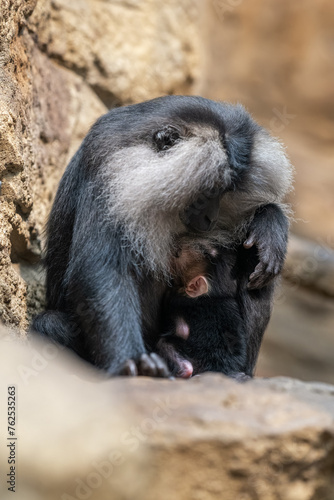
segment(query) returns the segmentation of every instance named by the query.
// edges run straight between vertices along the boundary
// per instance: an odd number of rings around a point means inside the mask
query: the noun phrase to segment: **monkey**
[[[258,262],[249,277],[248,290],[253,290],[255,295],[266,289],[282,269],[286,251],[289,222],[289,212],[284,200],[292,185],[292,168],[282,145],[254,120],[242,106],[191,96],[165,96],[148,101],[113,109],[98,119],[92,127],[68,165],[60,182],[47,224],[45,257],[46,277],[46,310],[36,317],[31,325],[33,330],[67,346],[87,361],[111,375],[120,375],[126,369],[128,375],[169,376],[165,361],[151,348],[159,337],[159,325],[164,294],[170,281],[170,260],[180,241],[187,241],[194,245],[203,238],[211,245],[216,245],[233,252],[241,244],[257,248]],[[247,354],[252,365],[259,343],[257,328],[249,326]],[[257,314],[253,312],[251,322],[257,323]],[[248,313],[245,303],[245,318]]]

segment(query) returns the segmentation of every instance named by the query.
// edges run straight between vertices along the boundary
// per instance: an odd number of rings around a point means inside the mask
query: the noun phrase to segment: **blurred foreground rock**
[[[317,383],[309,384],[286,378],[254,381],[241,385],[220,375],[209,374],[186,381],[155,380],[147,378],[107,380],[60,349],[48,344],[14,340],[6,335],[0,342],[1,390],[0,395],[2,407],[6,407],[7,386],[16,386],[17,437],[16,494],[8,492],[5,480],[0,481],[1,499],[38,500],[108,499],[119,500],[205,500],[209,499],[240,500],[334,500],[334,386]],[[0,468],[3,473],[8,473],[7,423],[6,414],[2,410],[0,426],[3,438],[0,450]]]

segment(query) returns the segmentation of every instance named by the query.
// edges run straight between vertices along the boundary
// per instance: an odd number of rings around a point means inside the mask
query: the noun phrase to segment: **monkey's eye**
[[[160,130],[156,131],[153,136],[153,141],[158,151],[165,151],[169,149],[181,140],[180,132],[173,126],[166,126]]]

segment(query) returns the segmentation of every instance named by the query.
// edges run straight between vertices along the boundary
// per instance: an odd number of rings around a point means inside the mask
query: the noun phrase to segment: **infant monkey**
[[[252,290],[248,288],[249,278],[258,263],[256,248],[248,248],[246,243],[235,249],[209,247],[207,243],[196,247],[183,246],[171,264],[173,278],[172,285],[165,295],[162,311],[161,337],[155,349],[166,362],[172,375],[184,378],[207,371],[221,372],[231,377],[244,380],[252,376],[262,337],[270,315],[273,284],[258,290]],[[259,339],[255,346],[254,337]]]
[[[211,258],[216,258],[217,252],[214,248],[210,249],[204,246],[202,249],[196,248],[196,249],[184,246],[177,253],[171,263],[171,273],[173,277],[171,287],[166,293],[163,302],[161,332],[162,330],[162,338],[158,341],[157,350],[167,363],[172,375],[184,378],[192,377],[193,373],[193,366],[190,360],[187,360],[182,353],[182,348],[181,344],[188,340],[190,332],[190,327],[189,323],[185,321],[183,311],[180,313],[180,308],[184,302],[189,300],[189,305],[196,307],[196,301],[191,300],[199,297],[208,295],[211,286],[210,279],[213,264]]]

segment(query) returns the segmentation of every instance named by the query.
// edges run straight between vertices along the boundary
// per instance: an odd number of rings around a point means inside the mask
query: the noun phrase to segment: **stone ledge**
[[[245,500],[260,499],[309,500],[334,499],[334,386],[321,383],[307,383],[287,378],[259,379],[241,385],[219,374],[208,374],[188,380],[163,380],[144,378],[107,379],[63,350],[44,342],[15,340],[4,333],[1,343],[1,406],[6,407],[7,385],[15,385],[17,393],[17,469],[16,498],[25,500],[82,499],[132,499],[136,500],[203,499]],[[1,470],[7,473],[6,421],[2,421],[0,456]],[[0,489],[2,499],[14,498],[2,479]],[[2,410],[0,419],[7,417]]]

